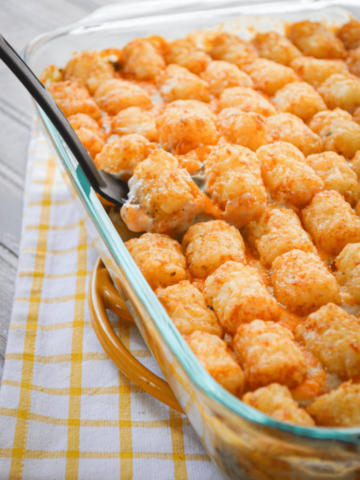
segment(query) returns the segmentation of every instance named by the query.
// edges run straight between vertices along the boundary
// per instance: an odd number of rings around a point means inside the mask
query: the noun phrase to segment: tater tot
[[[354,49],[360,46],[360,22],[354,18],[351,18],[349,22],[345,24],[339,29],[337,33],[337,37],[341,40],[344,45],[346,49]]]
[[[356,77],[352,75],[334,74],[329,77],[318,87],[318,91],[324,100],[329,109],[341,108],[351,113],[360,105],[360,80]]]
[[[335,427],[347,427],[351,428],[360,426],[360,384],[354,384],[350,382],[346,382],[336,389],[317,398],[311,405],[307,407],[307,411],[315,420],[318,426]]]
[[[205,162],[206,186],[206,191],[211,197],[212,201],[224,211],[224,218],[234,224],[235,226],[240,227],[259,217],[265,209],[267,204],[267,194],[261,176],[260,166],[256,156],[252,151],[245,147],[238,145],[223,144],[212,148],[210,153]]]
[[[246,147],[253,151],[255,151],[261,146],[267,143],[266,136],[266,118],[260,114],[252,112],[244,112],[237,108],[227,108],[222,110],[218,117],[217,125],[219,133],[227,140],[232,143]]]
[[[84,146],[88,151],[90,155],[93,159],[101,152],[105,144],[103,138],[89,129],[81,127],[75,131],[77,135]]]
[[[201,78],[206,81],[212,94],[218,97],[225,89],[238,86],[251,88],[253,86],[253,82],[249,76],[244,72],[241,71],[236,65],[223,61],[212,61],[201,75]]]
[[[68,117],[80,113],[86,114],[95,119],[98,119],[101,115],[99,108],[92,98],[90,96],[86,88],[75,81],[63,81],[52,83],[48,86],[48,89],[56,103],[62,111],[65,116]]]
[[[290,42],[288,38],[275,32],[266,32],[264,33],[258,33],[252,41],[253,45],[261,57],[289,67],[291,60],[302,55],[298,49]]]
[[[212,61],[211,57],[203,51],[198,49],[187,39],[179,39],[168,44],[166,49],[165,60],[167,64],[176,64],[186,68],[188,70],[194,74],[198,75],[205,70]]]
[[[121,111],[112,118],[111,124],[113,133],[121,135],[134,134],[134,133],[142,135],[151,141],[158,141],[158,135],[154,116],[151,112],[144,110],[139,107],[129,107]]]
[[[295,23],[290,26],[289,37],[296,47],[306,55],[321,59],[344,58],[346,54],[346,51],[342,42],[331,32],[326,27],[319,23],[306,20],[301,22]]]
[[[248,62],[256,58],[257,54],[255,48],[250,44],[242,40],[238,36],[228,33],[219,33],[213,41],[213,48],[209,53],[214,60],[220,60],[235,64],[240,68]]]
[[[256,248],[259,253],[262,264],[270,268],[274,260],[279,256],[292,250],[297,249],[309,253],[316,253],[315,247],[312,243],[309,235],[302,227],[300,220],[294,211],[290,209],[268,209],[262,216],[258,223],[253,222],[247,228],[254,237],[254,243]]]
[[[267,143],[280,142],[288,142],[296,147],[306,156],[317,153],[320,153],[323,149],[323,143],[320,137],[316,134],[299,118],[297,116],[290,113],[281,113],[267,118],[266,130],[267,136]]]
[[[303,56],[294,59],[291,63],[291,68],[306,82],[316,87],[325,81],[330,76],[337,73],[340,74],[348,74],[349,70],[344,62],[339,60],[326,60],[318,59],[311,57]]]
[[[236,107],[245,112],[253,112],[258,113],[266,117],[276,114],[276,110],[273,105],[269,102],[257,92],[251,88],[245,87],[231,87],[233,88],[228,88],[223,91],[220,96],[220,108],[222,109]]]
[[[325,366],[328,372],[337,374],[342,378],[347,379],[360,374],[360,320],[332,303],[331,303],[322,307],[317,311],[313,313],[302,323],[297,326],[295,332],[295,336],[298,341],[305,345],[306,349],[313,353]]]
[[[196,100],[204,102],[210,102],[210,93],[209,88],[206,82],[183,67],[175,64],[172,64],[167,66],[163,73],[158,76],[156,84],[162,97],[163,97],[165,101],[170,102],[177,100]]]
[[[121,65],[125,74],[133,75],[140,80],[154,80],[157,75],[166,67],[165,61],[161,53],[162,42],[166,42],[160,38],[162,37],[153,37],[155,41],[152,41],[151,38],[147,39],[137,39],[127,44],[122,51]],[[159,42],[156,41],[159,38]]]
[[[139,86],[130,82],[118,79],[111,79],[113,80],[108,80],[100,84],[95,93],[94,98],[100,108],[110,115],[116,115],[119,111],[132,106],[138,106],[146,109],[151,108],[152,104],[151,99],[147,92]]]
[[[320,177],[316,175],[313,169],[306,164],[305,158],[301,152],[295,147],[289,143],[283,142],[277,142],[270,145],[260,147],[256,154],[260,162],[265,184],[268,188],[274,198],[280,202],[287,202],[298,207],[302,207],[306,205],[316,193],[322,190],[324,185]]]
[[[245,245],[239,231],[234,227],[221,220],[216,220],[192,225],[183,237],[182,244],[188,261],[190,273],[195,277],[205,278],[216,270],[220,266],[229,260],[246,264],[245,251]]]
[[[163,150],[154,150],[147,159],[137,165],[134,170],[134,174],[129,181],[129,190],[128,199],[121,209],[121,217],[129,229],[136,232],[146,231],[162,233],[186,230],[196,216],[205,211],[205,203],[206,197],[194,183],[186,170],[178,168],[178,162],[176,158]]]
[[[79,113],[68,117],[69,123],[75,131],[81,129],[79,128],[84,128],[91,131],[100,137],[100,138],[105,139],[105,132],[100,127],[96,120],[95,120],[87,114]]]
[[[317,91],[310,85],[304,82],[296,82],[285,85],[282,89],[277,91],[273,99],[272,99],[275,106],[279,112],[288,113],[298,116],[305,122],[309,120],[317,113],[327,109],[326,105]]]
[[[156,295],[166,310],[176,327],[182,335],[189,335],[196,331],[208,332],[210,334],[220,336],[222,335],[222,329],[214,313],[207,307],[203,296],[197,288],[188,281],[181,281],[180,283],[168,287],[164,289],[157,289]]]
[[[89,90],[90,94],[94,94],[98,86],[104,81],[110,79],[114,76],[114,69],[111,63],[107,61],[97,52],[85,51],[73,57],[67,64],[64,70],[64,80],[73,80],[84,86]]]
[[[258,272],[255,268],[233,261],[227,261],[206,279],[203,291],[207,304],[213,308],[221,325],[228,331],[234,333],[241,323],[248,323],[255,319],[260,318],[267,320],[275,320],[278,316],[280,312],[280,307],[272,295],[268,292],[264,283]]]
[[[340,301],[339,288],[335,278],[329,271],[317,255],[299,250],[295,249],[276,258],[272,265],[271,278],[275,296],[278,301],[292,312],[302,316],[307,315],[324,305],[330,302],[336,302]]]
[[[164,288],[177,283],[187,278],[186,265],[186,260],[181,245],[175,240],[163,234],[146,233],[139,238],[129,239],[125,244],[130,254],[153,290],[160,288]]]
[[[129,134],[116,139],[112,143],[106,144],[102,151],[95,157],[95,163],[98,168],[108,173],[114,174],[127,181],[132,175],[136,166],[141,162],[145,160],[156,147],[156,144],[150,142],[143,136],[136,134]]]
[[[171,103],[167,106],[164,113],[156,119],[156,124],[158,129],[159,139],[164,148],[170,149],[173,153],[184,154],[196,148],[206,145],[212,145],[216,144],[218,137],[215,124],[216,117],[210,109],[204,104],[200,102],[192,100],[182,100]]]
[[[356,74],[354,75],[360,76],[360,47],[357,48],[349,51],[346,59],[346,63],[351,73]]]
[[[357,174],[358,178],[360,178],[360,150],[359,150],[354,157],[353,159],[352,157],[350,164],[355,173]]]
[[[360,302],[360,243],[353,243],[347,245],[341,252],[336,259],[335,264],[337,270],[336,277],[340,285],[345,285],[351,295],[355,298],[357,302]]]
[[[337,191],[323,191],[315,195],[311,202],[302,212],[302,218],[305,229],[309,232],[317,246],[325,252],[331,255],[338,255],[348,243],[356,243],[360,242],[360,220],[350,206]]]
[[[241,368],[235,360],[231,351],[225,342],[217,336],[204,332],[197,331],[184,338],[201,364],[210,375],[224,388],[234,395],[241,396],[244,386],[244,374]]]
[[[58,68],[56,65],[49,65],[43,70],[39,77],[40,81],[48,88],[50,84],[60,82],[64,80],[63,69]]]
[[[336,107],[336,109],[332,111],[329,110],[320,112],[314,116],[309,125],[313,132],[320,136],[323,141],[323,146],[326,151],[333,151],[343,156],[348,159],[354,157],[357,151],[360,150],[360,125],[354,121],[349,113]]]
[[[360,187],[357,175],[347,162],[344,157],[339,155],[334,152],[324,152],[324,153],[308,156],[306,162],[312,167],[315,172],[323,181],[326,190],[337,190],[353,207],[360,199]]]
[[[263,58],[258,58],[242,67],[242,70],[246,72],[251,78],[256,88],[261,90],[269,95],[274,95],[276,91],[282,88],[287,84],[299,81],[299,78],[291,68]]]
[[[293,388],[300,384],[306,373],[306,365],[304,356],[299,347],[295,344],[293,334],[286,328],[271,321],[267,322],[260,320],[255,320],[250,323],[240,325],[233,340],[234,348],[238,354],[240,359],[240,364],[244,371],[246,380],[251,390],[273,383],[278,383]]]
[[[315,422],[306,411],[299,407],[298,403],[293,399],[288,387],[277,383],[273,383],[265,387],[262,387],[253,392],[249,392],[244,395],[242,399],[245,403],[277,420],[302,426],[315,426]]]

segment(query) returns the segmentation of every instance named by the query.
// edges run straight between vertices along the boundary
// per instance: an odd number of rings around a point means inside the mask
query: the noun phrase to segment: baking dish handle
[[[112,311],[122,319],[129,321],[134,322],[124,302],[114,286],[109,275],[100,258],[96,262],[92,273],[88,297],[90,315],[92,324],[99,341],[107,354],[123,374],[144,391],[170,407],[182,412],[183,411],[174,394],[167,383],[144,366],[127,350],[115,332],[107,316],[106,309],[110,309]]]

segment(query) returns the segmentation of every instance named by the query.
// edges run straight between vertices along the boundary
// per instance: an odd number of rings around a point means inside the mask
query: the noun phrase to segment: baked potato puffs
[[[299,407],[298,403],[293,399],[289,390],[286,386],[275,383],[259,388],[253,392],[249,392],[244,395],[242,399],[245,403],[251,406],[277,420],[303,426],[315,426],[315,422],[305,410]]]
[[[216,270],[220,266],[224,263],[229,260],[246,264],[245,249],[245,244],[239,231],[234,227],[221,220],[215,220],[196,224],[191,226],[183,237],[182,243],[189,266],[189,270],[192,276],[196,277],[205,278]]]
[[[214,203],[224,211],[223,217],[228,220],[236,226],[241,227],[260,216],[266,208],[267,202],[267,194],[261,176],[261,171],[259,163],[255,154],[247,148],[239,145],[224,144],[212,148],[205,162],[206,190]]]
[[[300,384],[304,377],[306,372],[306,365],[304,356],[302,352],[295,342],[293,334],[286,328],[271,321],[255,320],[250,323],[244,323],[240,325],[233,340],[234,348],[240,359],[240,364],[244,372],[247,383],[252,390],[273,383],[278,383],[293,388]]]
[[[313,169],[306,164],[305,158],[301,151],[288,142],[278,142],[260,147],[256,154],[260,162],[262,172],[265,184],[274,198],[280,202],[285,202],[298,207],[304,207],[316,193],[320,191],[325,187],[320,177],[316,175]],[[291,114],[282,114],[286,116]]]
[[[165,235],[154,233],[146,233],[140,237],[128,240],[125,244],[129,252],[152,289],[165,288],[175,284],[187,278],[186,261],[181,245],[175,240]]]
[[[324,191],[316,194],[308,206],[302,210],[302,220],[305,228],[311,236],[315,244],[323,251],[331,255],[338,255],[348,243],[356,243],[360,242],[360,220],[350,206],[337,191]]]
[[[197,288],[188,281],[181,281],[180,283],[168,287],[164,289],[160,289],[156,290],[156,295],[166,310],[176,327],[182,335],[189,335],[196,331],[206,332],[213,335],[222,336],[222,329],[214,313],[207,307],[203,296]]]
[[[326,190],[334,190],[340,193],[350,205],[355,206],[360,199],[360,187],[357,174],[353,170],[343,156],[337,154],[331,151],[308,156],[306,160],[307,163],[323,181]]]
[[[292,44],[288,38],[276,32],[266,32],[264,33],[258,33],[252,41],[252,45],[254,46],[260,57],[267,59],[289,67],[292,60],[302,55],[300,51]]]
[[[360,320],[332,303],[329,303],[310,315],[305,321],[297,326],[295,332],[296,339],[303,344],[323,363],[329,372],[338,374],[340,378],[347,379],[360,374]]]
[[[267,143],[280,142],[286,142],[291,144],[298,148],[305,156],[321,152],[323,149],[323,143],[320,137],[313,132],[311,130],[300,118],[290,113],[281,113],[268,118],[266,126]]]
[[[243,37],[226,31],[227,26],[189,33],[185,38],[167,39],[154,35],[104,50],[76,52],[63,68],[50,64],[40,77],[91,155],[97,168],[128,182],[128,199],[122,207],[103,205],[130,254],[173,322],[203,366],[223,387],[249,405],[278,420],[303,426],[360,426],[360,316],[360,78],[360,22],[353,19],[338,29],[307,20],[285,26],[286,36],[271,31],[259,33],[251,27]]]
[[[334,390],[319,397],[307,408],[307,412],[313,417],[319,426],[334,427],[347,427],[352,428],[360,426],[360,384],[354,384],[350,382],[344,382],[341,386]]]
[[[339,289],[335,277],[330,272],[318,256],[312,253],[308,253],[297,249],[294,249],[277,257],[272,264],[271,279],[275,296],[279,303],[285,306],[292,312],[301,316],[309,314],[327,303],[340,301]]]
[[[317,91],[310,85],[304,82],[296,82],[285,85],[282,89],[278,90],[272,100],[275,106],[279,112],[293,114],[300,118],[305,122],[309,120],[317,113],[327,109],[326,105],[324,101]]]
[[[212,335],[207,332],[200,331],[196,331],[185,338],[188,345],[204,368],[220,385],[231,393],[237,396],[241,396],[244,386],[244,374],[240,366],[235,360],[231,351],[224,340],[215,335]]]
[[[272,104],[256,91],[248,87],[234,87],[230,88],[226,88],[220,95],[220,109],[236,107],[245,112],[253,112],[258,113],[266,117],[276,114],[276,110]]]
[[[224,329],[234,334],[241,323],[248,323],[255,319],[260,318],[267,320],[274,320],[278,318],[280,311],[279,306],[274,298],[267,290],[263,280],[255,268],[233,261],[227,261],[206,279],[203,291],[207,304],[213,308],[216,315]]]

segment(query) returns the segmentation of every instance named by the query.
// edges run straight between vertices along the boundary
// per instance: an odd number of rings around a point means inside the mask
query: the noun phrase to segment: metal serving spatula
[[[58,131],[78,162],[83,172],[93,189],[101,196],[115,205],[120,206],[124,204],[129,190],[126,182],[115,178],[109,174],[97,169],[89,153],[82,144],[72,127],[55,102],[50,94],[33,72],[4,38],[0,35],[0,57],[7,66],[22,83],[49,118]]]

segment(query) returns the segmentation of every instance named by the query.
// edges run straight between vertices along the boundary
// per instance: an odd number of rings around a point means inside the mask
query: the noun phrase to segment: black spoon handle
[[[81,167],[90,184],[96,192],[101,192],[101,189],[105,184],[90,155],[81,142],[66,118],[56,104],[51,95],[33,72],[0,33],[0,57],[3,61],[21,82],[44,111],[65,141]]]

